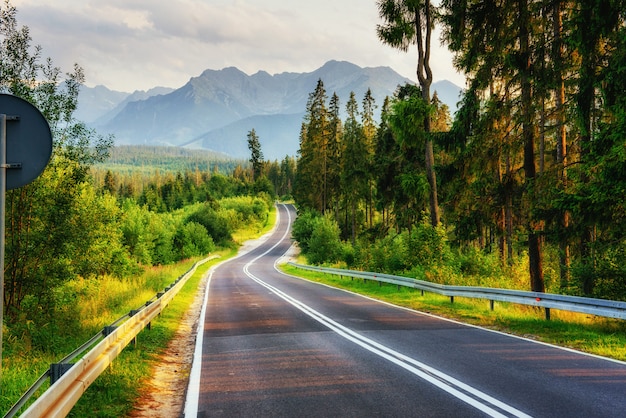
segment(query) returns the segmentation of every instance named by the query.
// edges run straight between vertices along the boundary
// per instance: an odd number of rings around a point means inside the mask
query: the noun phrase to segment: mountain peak
[[[362,68],[357,65],[347,61],[335,60],[329,60],[319,69],[328,69],[335,70],[339,68],[339,69],[343,69],[358,70]]]
[[[227,76],[248,76],[236,67],[232,66],[222,68],[221,70],[208,69],[204,70],[199,76],[194,78],[216,77]],[[193,76],[190,81],[194,79]]]

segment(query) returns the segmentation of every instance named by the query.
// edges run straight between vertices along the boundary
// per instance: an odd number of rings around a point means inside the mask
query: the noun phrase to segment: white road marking
[[[287,229],[282,237],[276,244],[244,266],[243,270],[246,275],[253,280],[306,314],[344,338],[410,372],[459,399],[460,400],[492,417],[505,417],[509,416],[531,418],[527,414],[495,398],[436,369],[385,346],[358,333],[351,329],[340,324],[257,277],[249,272],[249,267],[260,258],[266,255],[282,242],[287,236],[289,229]],[[192,417],[197,416],[202,352],[203,326],[199,326],[185,410],[185,417]],[[211,274],[205,295],[205,299],[200,317],[204,321],[209,291],[209,285],[213,270],[211,270]],[[287,211],[289,222],[291,221],[291,214]]]
[[[529,418],[530,416],[519,410],[480,391],[438,370],[372,340],[340,324],[310,307],[260,279],[249,272],[248,267],[254,262],[250,262],[244,268],[244,272],[253,280],[271,291],[281,298],[341,336],[371,352],[399,366],[472,406],[493,417],[505,417],[509,416]],[[493,408],[493,406],[508,413],[507,415]]]

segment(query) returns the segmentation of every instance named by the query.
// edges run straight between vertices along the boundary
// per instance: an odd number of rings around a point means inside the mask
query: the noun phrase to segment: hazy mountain
[[[101,126],[107,124],[125,109],[126,105],[130,103],[147,99],[154,96],[163,95],[171,93],[175,89],[164,87],[156,87],[145,91],[136,91],[129,95],[112,109],[92,122],[95,125]]]
[[[345,108],[350,92],[354,92],[359,104],[370,87],[378,107],[376,118],[385,97],[393,95],[397,86],[411,81],[401,76],[388,67],[363,68],[347,62],[331,61],[311,73],[284,73],[273,75],[260,71],[252,75],[248,75],[233,67],[217,70],[207,70],[177,90],[146,93],[145,97],[128,95],[94,120],[93,126],[101,133],[114,133],[117,144],[139,144],[184,146],[194,148],[203,148],[226,153],[238,158],[247,158],[248,154],[246,134],[253,128],[258,133],[265,159],[281,159],[286,155],[295,155],[299,145],[298,137],[309,94],[315,89],[318,80],[322,79],[329,98],[335,91],[340,98],[341,107]],[[437,90],[441,100],[454,111],[460,88],[448,82],[433,84],[433,91]]]
[[[457,105],[461,99],[460,95],[462,91],[460,87],[451,82],[447,80],[444,80],[433,83],[431,87],[431,93],[437,93],[439,100],[448,106],[452,115],[455,113],[458,107]]]
[[[78,101],[78,106],[75,113],[77,119],[88,124],[101,125],[107,122],[123,109],[127,103],[134,101],[143,100],[155,95],[171,93],[175,89],[163,87],[156,87],[146,91],[136,91],[132,93],[113,91],[104,86],[100,85],[93,87],[89,87],[82,85],[79,92]]]
[[[250,154],[247,143],[247,135],[253,128],[262,143],[262,151],[266,160],[282,160],[286,155],[295,156],[299,147],[299,134],[304,115],[304,113],[297,114],[257,115],[236,121],[226,126],[210,131],[191,141],[180,145],[185,147],[206,149],[227,154],[237,158],[249,159]]]
[[[109,112],[130,95],[129,93],[113,91],[101,85],[92,88],[84,86],[81,86],[78,97],[78,106],[75,113],[77,119],[86,123],[91,123],[103,115]]]

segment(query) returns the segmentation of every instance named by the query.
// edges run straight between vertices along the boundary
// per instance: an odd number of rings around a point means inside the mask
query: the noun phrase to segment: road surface
[[[185,408],[185,417],[480,417],[484,416],[523,417],[626,417],[626,364],[526,340],[374,301],[357,295],[284,275],[275,269],[275,263],[291,246],[290,225],[295,215],[293,207],[279,204],[279,222],[271,236],[254,249],[213,269],[207,289]]]

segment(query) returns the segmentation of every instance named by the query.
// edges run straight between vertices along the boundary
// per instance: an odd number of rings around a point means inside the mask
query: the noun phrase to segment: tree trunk
[[[544,293],[545,289],[542,266],[541,241],[536,229],[536,225],[532,216],[532,209],[535,191],[536,166],[535,161],[535,128],[532,122],[532,96],[530,46],[529,33],[530,17],[527,0],[519,0],[519,22],[520,26],[519,37],[521,58],[524,60],[520,69],[521,91],[522,132],[524,148],[524,166],[526,190],[531,204],[528,223],[528,248],[531,291]]]
[[[565,88],[562,65],[564,52],[562,38],[562,15],[561,11],[562,5],[561,1],[556,0],[553,6],[553,38],[554,38],[552,58],[555,68],[556,87],[555,96],[555,109],[557,130],[556,151],[556,156],[558,168],[558,180],[561,188],[567,189],[567,140],[565,107]],[[563,232],[559,242],[560,286],[562,290],[569,286],[570,276],[570,249],[567,231],[570,221],[570,215],[568,211],[563,211],[561,218],[561,228]]]
[[[430,58],[432,24],[431,7],[430,0],[426,0],[423,6],[425,23],[424,21],[422,25],[422,14],[418,9],[415,13],[416,20],[415,24],[418,52],[418,57],[417,76],[422,92],[422,96],[426,104],[430,105],[431,101],[430,94],[430,88],[433,78],[429,62]],[[439,225],[440,218],[439,211],[436,174],[434,168],[434,157],[433,144],[431,136],[431,128],[430,117],[426,117],[424,123],[424,129],[426,133],[425,156],[425,164],[427,177],[430,187],[430,193],[429,197],[431,224],[435,227]]]

